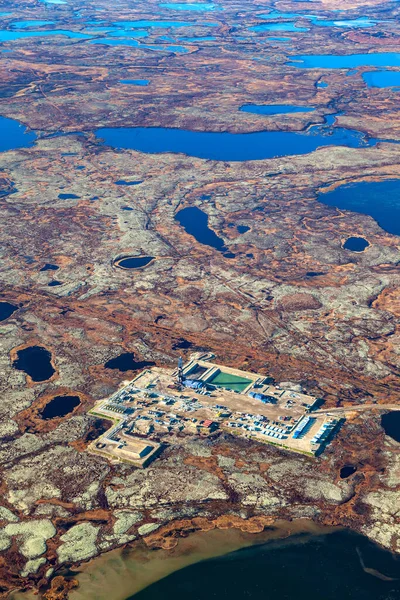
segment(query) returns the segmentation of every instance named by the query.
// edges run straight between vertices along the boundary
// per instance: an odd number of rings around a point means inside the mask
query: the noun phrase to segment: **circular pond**
[[[360,237],[349,237],[346,241],[343,246],[344,249],[349,250],[355,252],[362,252],[370,245],[368,241],[364,238]]]
[[[51,378],[55,371],[51,363],[51,353],[46,348],[39,346],[31,346],[17,351],[17,359],[14,361],[12,366],[16,369],[21,370],[31,377],[32,380],[36,382],[45,381]]]
[[[131,269],[137,269],[142,268],[146,266],[155,259],[154,257],[146,256],[139,256],[131,257],[130,256],[117,259],[114,263],[114,265],[119,268],[128,270]]]
[[[71,412],[80,404],[80,400],[79,396],[65,395],[67,396],[56,396],[49,401],[45,406],[41,413],[41,417],[45,420],[52,419],[58,417],[63,417]]]

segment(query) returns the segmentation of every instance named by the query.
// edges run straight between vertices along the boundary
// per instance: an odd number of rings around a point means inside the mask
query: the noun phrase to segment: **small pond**
[[[117,260],[114,264],[118,267],[124,269],[136,269],[141,268],[147,266],[150,262],[154,260],[154,257],[146,256],[138,256],[140,257],[134,256],[136,257],[125,257]]]
[[[120,84],[131,85],[141,86],[145,86],[149,85],[150,81],[151,80],[143,79],[123,79],[119,81]]]
[[[384,430],[386,435],[398,442],[400,442],[400,411],[392,411],[381,416],[381,424]]]
[[[110,360],[105,363],[104,367],[108,369],[116,369],[122,372],[133,370],[143,369],[150,366],[154,365],[154,363],[149,361],[134,361],[134,353],[123,353],[115,358]]]
[[[31,346],[17,352],[17,359],[14,361],[12,366],[16,369],[21,370],[31,377],[32,380],[36,382],[45,381],[51,378],[55,371],[51,363],[51,353],[46,348],[39,346]]]
[[[17,306],[5,301],[0,301],[0,322],[5,320],[9,318],[18,308]]]
[[[143,181],[141,180],[125,181],[127,180],[119,180],[115,182],[116,185],[127,186],[134,186],[143,183]]]
[[[58,196],[59,199],[64,200],[80,199],[80,196],[70,193],[60,193]]]
[[[47,263],[40,269],[40,272],[51,271],[55,271],[59,269],[59,266],[53,264]]]
[[[63,417],[68,414],[72,412],[80,403],[80,396],[65,395],[67,396],[56,396],[47,404],[45,406],[41,413],[41,417],[45,420],[52,419],[58,417]]]
[[[368,241],[364,238],[356,236],[352,236],[347,239],[343,245],[343,248],[354,252],[362,252],[370,245]]]
[[[349,477],[357,471],[357,467],[356,467],[352,465],[346,465],[342,467],[340,471],[340,477],[341,479],[345,479]]]
[[[196,207],[188,207],[179,211],[175,216],[175,218],[188,234],[193,236],[200,244],[212,247],[223,253],[226,258],[233,258],[234,256],[227,248],[223,239],[218,236],[208,225],[208,215],[198,208]]]

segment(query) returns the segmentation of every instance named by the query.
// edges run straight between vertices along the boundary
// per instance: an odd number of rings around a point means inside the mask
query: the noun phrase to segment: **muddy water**
[[[320,534],[332,531],[305,520],[295,522],[278,521],[273,528],[258,534],[245,533],[236,529],[222,530],[218,529],[193,534],[179,541],[177,547],[171,550],[150,550],[141,545],[125,551],[118,550],[107,553],[82,566],[77,578],[81,587],[70,594],[70,600],[124,600],[155,582],[180,569],[207,559],[221,556],[239,549],[300,533]]]

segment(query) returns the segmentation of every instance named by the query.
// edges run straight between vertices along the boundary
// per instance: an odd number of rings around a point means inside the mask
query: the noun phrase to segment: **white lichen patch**
[[[34,559],[45,553],[47,548],[46,541],[51,538],[56,534],[56,529],[50,520],[33,520],[28,522],[10,523],[4,527],[3,532],[10,540],[14,537],[18,545],[20,553],[28,559]]]
[[[133,512],[121,510],[118,510],[113,513],[116,518],[116,520],[114,524],[113,531],[115,535],[121,535],[125,533],[135,524],[140,521],[144,517],[141,513],[137,511]]]
[[[67,562],[76,562],[90,558],[97,554],[97,548],[96,543],[99,527],[95,526],[90,523],[81,523],[73,527],[59,539],[63,542],[57,551],[60,563]]]

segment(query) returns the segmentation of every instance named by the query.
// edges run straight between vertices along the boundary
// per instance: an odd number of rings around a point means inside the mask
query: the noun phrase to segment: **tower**
[[[183,381],[183,362],[182,357],[179,357],[178,364],[177,379],[177,383],[180,385],[182,385]]]

